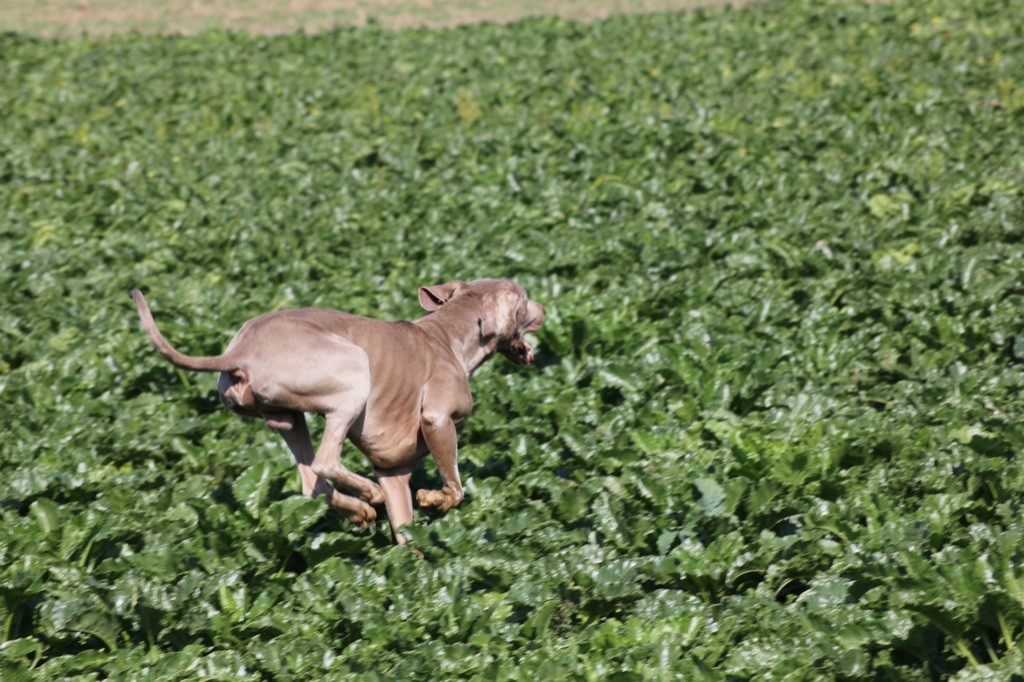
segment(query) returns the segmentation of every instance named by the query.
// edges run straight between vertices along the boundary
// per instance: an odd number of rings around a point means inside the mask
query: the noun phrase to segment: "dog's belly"
[[[351,430],[348,435],[349,439],[370,461],[375,468],[385,470],[414,465],[421,461],[428,451],[419,429],[419,420],[414,420],[412,424],[390,424],[380,427],[367,419],[361,428]]]

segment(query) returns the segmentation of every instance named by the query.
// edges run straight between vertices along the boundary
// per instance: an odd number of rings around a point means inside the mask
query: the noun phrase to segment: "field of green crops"
[[[185,680],[398,679],[1005,679],[1024,670],[1024,248],[1024,1],[945,1],[866,5],[788,1],[742,10],[615,18],[587,25],[548,19],[434,31],[389,32],[378,27],[269,38],[210,31],[188,39],[131,35],[92,41],[45,41],[6,33],[0,42],[0,678]],[[190,354],[218,354],[246,318],[286,306],[322,305],[390,319],[418,316],[418,285],[496,275],[515,279],[549,309],[533,368],[494,359],[474,377],[475,412],[460,434],[466,502],[442,517],[419,512],[410,534],[424,558],[392,545],[386,521],[356,529],[301,494],[291,455],[275,433],[220,407],[213,376],[177,372],[147,344],[127,291],[142,287],[170,341]],[[429,462],[414,478],[415,488],[440,485]],[[345,463],[366,474],[364,458],[349,446]]]

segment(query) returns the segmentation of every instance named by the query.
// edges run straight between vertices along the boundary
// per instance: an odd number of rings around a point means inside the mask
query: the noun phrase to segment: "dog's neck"
[[[418,326],[439,342],[448,347],[462,365],[466,373],[467,377],[471,377],[475,370],[496,352],[497,337],[485,343],[481,343],[479,315],[475,307],[462,301],[448,302],[430,314],[415,321]]]

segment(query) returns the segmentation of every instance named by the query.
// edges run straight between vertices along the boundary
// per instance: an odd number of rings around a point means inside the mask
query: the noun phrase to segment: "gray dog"
[[[441,490],[418,490],[419,506],[446,511],[462,502],[463,492],[457,464],[457,426],[470,414],[473,403],[468,381],[475,369],[498,351],[520,366],[533,362],[533,351],[522,335],[540,329],[546,311],[519,284],[506,280],[478,280],[420,287],[419,301],[429,314],[415,321],[382,321],[327,309],[305,308],[263,314],[246,323],[219,357],[191,357],[176,351],[159,332],[141,291],[131,291],[147,336],[160,353],[178,368],[219,373],[218,389],[224,403],[239,414],[261,418],[284,438],[297,463],[305,496],[324,495],[330,506],[353,522],[364,526],[376,518],[375,504],[385,504],[397,544],[407,544],[398,527],[412,521],[411,472],[429,451],[444,483]],[[346,436],[369,458],[380,485],[345,468],[339,458]],[[319,413],[327,419],[320,446],[315,452],[303,412]],[[356,495],[341,494],[331,482]]]

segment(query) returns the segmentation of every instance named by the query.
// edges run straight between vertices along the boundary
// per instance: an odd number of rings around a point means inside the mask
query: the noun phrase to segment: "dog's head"
[[[533,349],[523,337],[525,333],[534,332],[540,329],[546,312],[542,304],[529,300],[526,290],[521,286],[509,280],[478,280],[468,283],[456,280],[445,284],[421,287],[419,291],[420,304],[428,311],[433,311],[444,305],[458,301],[473,302],[476,312],[481,344],[499,352],[517,365],[527,365],[534,361]]]

